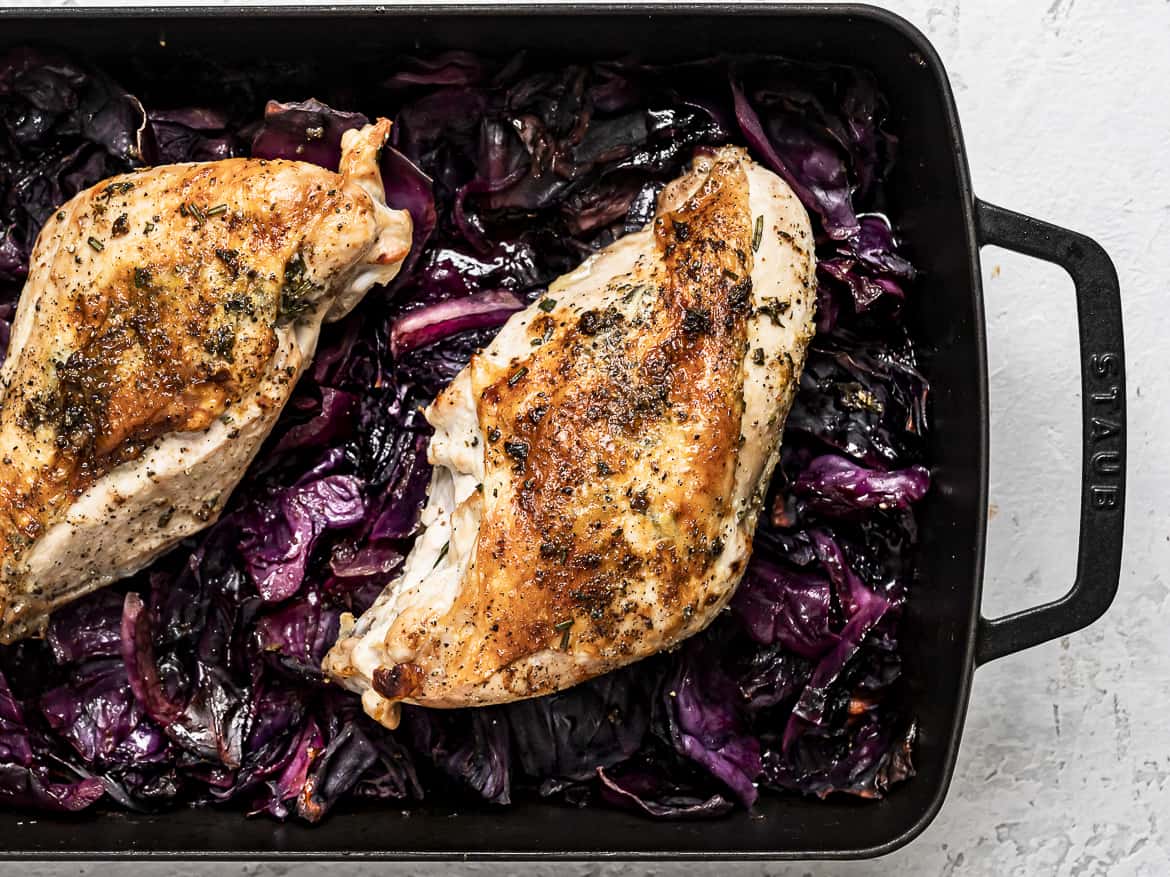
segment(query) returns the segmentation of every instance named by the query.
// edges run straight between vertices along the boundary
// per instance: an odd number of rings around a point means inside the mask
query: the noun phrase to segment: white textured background
[[[956,776],[942,814],[910,847],[875,862],[796,865],[461,865],[117,865],[39,864],[0,866],[0,872],[42,875],[276,875],[311,877],[327,866],[334,877],[423,874],[550,877],[813,875],[1098,875],[1170,875],[1170,517],[1170,473],[1161,452],[1170,437],[1170,387],[1161,346],[1170,341],[1165,313],[1170,230],[1170,4],[1163,0],[900,0],[884,3],[927,32],[950,72],[962,118],[975,188],[982,198],[1083,231],[1099,240],[1116,262],[1122,282],[1129,375],[1130,450],[1127,543],[1120,594],[1106,618],[1084,632],[982,668],[977,674]],[[983,253],[991,369],[992,439],[991,512],[985,606],[988,616],[1042,602],[1065,591],[1073,574],[1079,459],[1079,398],[1072,284],[1058,269],[990,248]],[[10,0],[10,5],[80,5],[74,2]]]

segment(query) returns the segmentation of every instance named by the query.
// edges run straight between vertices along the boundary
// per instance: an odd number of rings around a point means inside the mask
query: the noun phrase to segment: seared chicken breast
[[[759,512],[812,332],[815,301],[813,240],[807,214],[788,186],[738,148],[697,156],[691,171],[665,188],[651,226],[621,239],[554,283],[543,298],[516,315],[426,411],[435,432],[428,451],[434,470],[422,532],[400,575],[360,619],[343,618],[342,635],[323,663],[328,675],[361,696],[367,713],[393,728],[402,702],[435,707],[486,705],[551,693],[663,650],[703,629],[727,603],[744,573]]]
[[[10,642],[39,629],[53,608],[140,569],[172,544],[213,521],[271,428],[313,353],[322,321],[344,316],[373,284],[392,279],[410,247],[410,215],[386,207],[377,160],[391,123],[385,121],[345,135],[340,174],[300,162],[235,159],[146,169],[102,182],[67,202],[41,232],[15,319],[7,359],[0,370],[0,642]]]

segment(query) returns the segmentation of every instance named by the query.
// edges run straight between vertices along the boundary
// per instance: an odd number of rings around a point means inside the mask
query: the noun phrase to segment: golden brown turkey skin
[[[652,227],[619,241],[552,285],[546,298],[515,316],[427,410],[436,431],[429,453],[436,468],[422,534],[399,580],[342,637],[324,665],[335,678],[362,695],[368,712],[392,726],[400,701],[445,707],[501,702],[555,691],[661,650],[702,629],[729,600],[744,571],[764,485],[776,460],[780,435],[812,330],[814,303],[812,240],[807,215],[785,184],[734,148],[697,159],[695,169],[666,189]]]
[[[386,121],[348,135],[341,174],[299,162],[239,159],[147,169],[105,181],[73,198],[50,219],[38,238],[0,383],[0,642],[20,638],[42,623],[52,608],[141,567],[174,541],[214,520],[310,359],[322,319],[347,311],[371,283],[392,277],[410,245],[410,217],[385,207],[375,160],[390,127]]]
[[[714,559],[722,552],[722,523],[730,506],[743,403],[740,367],[751,303],[752,230],[745,173],[737,163],[717,164],[704,191],[654,222],[654,242],[663,267],[644,293],[655,305],[630,319],[617,309],[564,310],[551,340],[526,361],[524,375],[482,373],[479,419],[487,435],[485,488],[509,487],[510,499],[482,521],[473,571],[451,613],[474,617],[479,638],[464,642],[461,659],[477,674],[488,675],[541,648],[573,645],[578,652],[635,656],[646,638],[673,638],[699,609],[719,601],[719,592],[705,588]],[[629,594],[653,583],[654,610]],[[534,668],[525,684],[545,687]],[[513,599],[516,587],[526,587],[529,599]],[[532,337],[544,331],[538,319]]]

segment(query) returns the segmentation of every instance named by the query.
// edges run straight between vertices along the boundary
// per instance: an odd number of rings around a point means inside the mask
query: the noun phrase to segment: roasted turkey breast
[[[40,628],[53,608],[140,569],[173,543],[214,521],[278,416],[302,370],[312,357],[322,321],[342,316],[375,284],[393,278],[411,244],[410,215],[386,207],[377,161],[391,123],[385,121],[345,135],[340,174],[301,162],[236,159],[152,168],[104,181],[66,203],[39,234],[0,378],[0,642],[11,642]]]
[[[343,618],[342,635],[323,663],[328,674],[362,696],[366,712],[393,728],[401,701],[440,708],[492,704],[554,692],[665,649],[704,628],[729,601],[745,570],[755,525],[813,329],[815,298],[813,239],[807,214],[786,183],[733,147],[698,156],[691,171],[665,188],[651,225],[612,244],[551,286],[546,296],[515,316],[426,411],[435,432],[428,451],[434,471],[421,534],[400,575],[360,619]]]

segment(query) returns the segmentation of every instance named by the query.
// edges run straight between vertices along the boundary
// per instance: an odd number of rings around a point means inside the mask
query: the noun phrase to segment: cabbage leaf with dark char
[[[104,803],[139,810],[194,802],[316,822],[345,800],[482,800],[498,807],[533,795],[628,810],[661,819],[710,819],[771,793],[880,795],[911,773],[915,722],[901,683],[897,622],[913,591],[914,506],[929,490],[925,383],[900,314],[917,276],[883,210],[885,177],[897,151],[881,93],[865,71],[772,58],[715,58],[663,67],[628,60],[561,67],[457,52],[393,59],[362,89],[307,93],[312,67],[233,70],[206,58],[191,67],[126,74],[142,101],[93,66],[47,52],[18,49],[0,56],[0,356],[39,226],[73,193],[138,165],[250,155],[337,164],[342,134],[376,114],[394,116],[393,143],[381,156],[388,203],[412,213],[415,246],[400,275],[323,335],[312,367],[220,521],[118,587],[82,599],[53,617],[46,638],[0,650],[0,803],[67,812]],[[429,480],[428,427],[419,412],[514,312],[539,298],[553,279],[651,217],[658,192],[701,150],[738,142],[788,182],[810,212],[817,232],[818,325],[746,576],[727,614],[681,648],[549,697],[478,710],[432,711],[410,707],[397,733],[373,723],[352,697],[325,682],[318,664],[337,634],[342,611],[361,613],[397,572],[416,534]]]

